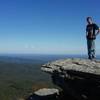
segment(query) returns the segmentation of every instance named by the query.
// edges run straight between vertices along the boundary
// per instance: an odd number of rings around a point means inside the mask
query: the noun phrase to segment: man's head
[[[87,20],[88,24],[92,24],[93,22],[92,21],[92,17],[87,17]]]

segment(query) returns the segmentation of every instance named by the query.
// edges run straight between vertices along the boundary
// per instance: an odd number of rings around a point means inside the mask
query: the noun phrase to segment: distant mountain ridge
[[[43,61],[38,59],[32,58],[28,58],[16,57],[3,56],[0,56],[0,61],[14,63],[33,63],[31,64],[36,63],[42,63]]]

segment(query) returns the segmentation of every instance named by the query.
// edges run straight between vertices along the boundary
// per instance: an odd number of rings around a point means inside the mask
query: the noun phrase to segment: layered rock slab
[[[99,100],[100,98],[100,61],[98,60],[92,60],[76,58],[66,58],[68,59],[55,60],[57,61],[50,62],[46,64],[42,65],[42,71],[46,72],[47,73],[51,74],[52,79],[53,83],[60,87],[61,87],[65,94],[67,93],[74,97],[77,100]]]

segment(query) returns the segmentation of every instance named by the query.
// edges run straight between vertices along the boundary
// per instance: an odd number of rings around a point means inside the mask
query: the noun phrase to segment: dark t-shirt
[[[94,23],[92,24],[88,24],[86,28],[86,32],[88,33],[87,38],[90,39],[95,39],[96,38],[95,31],[99,29],[99,27]]]

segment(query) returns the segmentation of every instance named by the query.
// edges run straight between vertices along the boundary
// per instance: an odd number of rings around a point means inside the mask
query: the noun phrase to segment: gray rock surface
[[[55,60],[57,61],[50,62],[46,64],[42,65],[41,70],[45,72],[50,74],[52,79],[52,82],[56,85],[60,87],[63,91],[65,95],[68,94],[76,100],[100,100],[100,61],[98,60],[92,60],[76,58],[66,58],[68,59]]]
[[[33,95],[32,95],[28,98],[26,99],[29,100],[57,100],[57,96],[59,95],[59,90],[54,88],[49,88],[51,89],[47,88],[45,88],[35,91]]]
[[[53,89],[45,88],[39,90],[33,93],[40,96],[46,96],[50,95],[59,94],[59,90],[57,89],[51,88]]]
[[[43,64],[41,68],[43,72],[44,71],[52,74],[55,70],[56,71],[61,72],[62,70],[66,71],[71,70],[75,71],[84,72],[92,74],[100,75],[100,61],[98,60],[93,60],[93,61],[86,59],[72,58],[68,59],[64,59],[51,62],[44,65]]]

